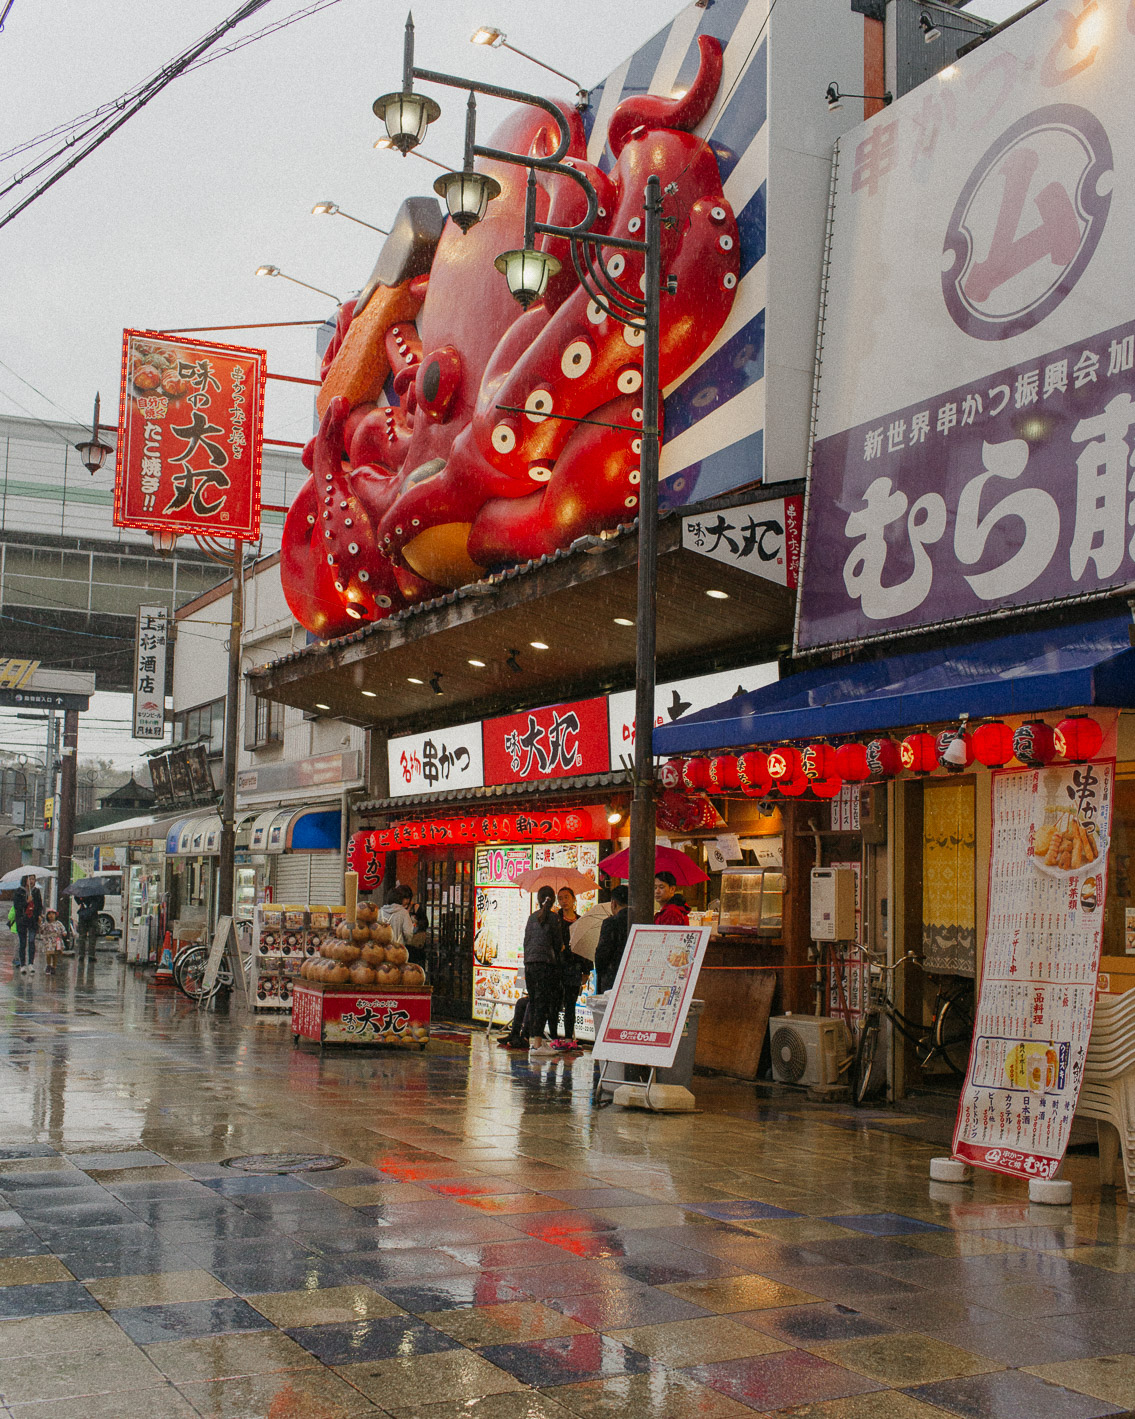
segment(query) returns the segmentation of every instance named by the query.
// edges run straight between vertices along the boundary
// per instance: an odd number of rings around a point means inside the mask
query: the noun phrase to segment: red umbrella
[[[666,870],[673,874],[678,885],[687,885],[707,880],[707,875],[688,855],[678,850],[660,845],[655,847],[655,872]],[[598,864],[600,870],[610,877],[626,879],[629,875],[629,847],[605,859]]]

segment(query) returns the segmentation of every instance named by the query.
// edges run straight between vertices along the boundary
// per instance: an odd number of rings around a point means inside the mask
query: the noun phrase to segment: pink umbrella
[[[597,884],[592,876],[571,867],[550,865],[528,870],[518,875],[513,881],[513,885],[529,893],[537,893],[541,887],[548,886],[557,891],[566,887],[577,893],[596,890]]]
[[[655,846],[655,872],[666,870],[673,874],[678,885],[687,885],[707,880],[707,874],[687,855],[679,850],[663,846]],[[600,870],[610,877],[626,879],[629,875],[629,847],[605,859],[598,864]]]

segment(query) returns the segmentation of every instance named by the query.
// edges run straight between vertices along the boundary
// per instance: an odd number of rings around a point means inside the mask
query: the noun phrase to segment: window
[[[254,749],[283,741],[284,707],[281,703],[249,693],[246,702],[245,731],[245,748]]]
[[[174,743],[189,742],[201,739],[206,739],[208,754],[219,754],[223,752],[225,699],[219,699],[208,704],[183,712],[176,717],[174,729]]]

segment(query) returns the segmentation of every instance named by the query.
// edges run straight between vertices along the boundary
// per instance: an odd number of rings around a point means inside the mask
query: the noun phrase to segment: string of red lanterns
[[[751,750],[741,754],[669,759],[662,767],[659,778],[665,787],[703,792],[740,791],[749,797],[763,797],[775,789],[787,797],[800,797],[810,790],[816,798],[835,798],[843,784],[888,780],[903,771],[925,776],[940,768],[960,773],[976,762],[990,769],[1002,768],[1014,758],[1025,767],[1043,767],[1057,760],[1079,763],[1094,759],[1103,744],[1104,732],[1099,723],[1088,715],[1074,715],[1061,720],[1054,729],[1042,720],[1028,720],[1015,730],[1001,720],[991,720],[970,728],[964,719],[956,726],[935,735],[926,730],[913,731],[900,742],[884,735],[864,743],[853,741],[834,746],[821,740],[801,748],[780,745],[768,751]]]

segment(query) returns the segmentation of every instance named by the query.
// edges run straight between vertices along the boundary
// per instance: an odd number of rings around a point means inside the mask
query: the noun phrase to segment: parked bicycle
[[[205,1003],[222,991],[230,992],[234,984],[233,971],[227,956],[222,958],[212,989],[206,993],[204,981],[210,950],[208,945],[201,944],[187,947],[176,956],[173,967],[174,984],[190,999],[199,1004]],[[242,939],[241,950],[246,983],[251,981],[252,954],[250,946],[246,953]]]
[[[880,1031],[884,1016],[916,1050],[923,1072],[940,1063],[951,1077],[963,1078],[967,1067],[974,1026],[971,984],[965,981],[950,985],[939,982],[932,1021],[926,1023],[910,1018],[897,1007],[893,998],[893,983],[896,972],[909,961],[919,959],[912,953],[908,953],[890,966],[869,957],[868,1005],[860,1026],[855,1050],[849,1064],[852,1101],[857,1106],[864,1104],[874,1093]]]

